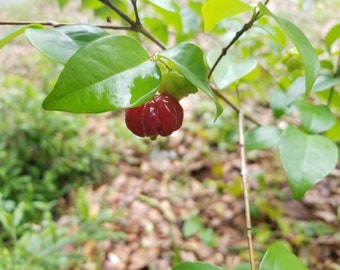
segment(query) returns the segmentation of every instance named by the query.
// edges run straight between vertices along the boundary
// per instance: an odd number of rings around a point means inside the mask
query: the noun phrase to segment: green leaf
[[[68,0],[58,0],[59,7],[62,9],[65,5],[66,7],[66,4],[70,1]]]
[[[311,44],[302,31],[298,28],[291,22],[283,18],[279,17],[275,15],[271,12],[269,10],[263,3],[259,2],[259,7],[262,13],[269,16],[273,18],[290,39],[296,47],[300,54],[304,64],[306,76],[305,87],[305,93],[309,94],[317,77],[320,67],[320,63],[318,59],[317,55],[314,49]]]
[[[223,268],[221,268],[215,265],[199,262],[182,262],[176,265],[177,266],[172,267],[172,270],[223,270]]]
[[[325,137],[317,135],[308,135],[300,131],[294,127],[290,126],[283,132],[279,148],[280,158],[288,178],[289,183],[294,199],[301,199],[306,191],[329,173],[330,173],[337,163],[338,159],[338,150],[336,145],[331,141]]]
[[[287,91],[286,98],[286,105],[290,105],[303,95],[305,91],[305,86],[304,88],[305,82],[305,77],[303,76],[298,78],[297,78],[290,86]],[[317,78],[313,86],[312,91],[313,92],[319,92],[330,89],[330,88],[335,86],[339,84],[340,82],[340,78],[338,77],[334,77],[330,75],[320,74]]]
[[[0,36],[0,48],[1,48],[11,41],[11,40],[25,32],[26,29],[31,28],[43,28],[43,25],[39,24],[31,24],[27,25],[22,25],[11,28],[10,30],[1,35]]]
[[[221,106],[218,102],[214,94],[209,85],[207,71],[206,67],[204,63],[203,53],[201,49],[197,46],[191,43],[181,43],[173,47],[163,51],[159,53],[159,56],[163,57],[169,60],[174,63],[187,79],[194,85],[200,89],[211,98],[215,101],[216,108],[216,112],[215,121],[224,109]]]
[[[324,41],[326,48],[329,52],[331,51],[331,47],[334,42],[338,39],[340,38],[340,24],[337,24],[329,30],[325,37]]]
[[[251,6],[239,0],[227,0],[229,1],[221,0],[208,0],[203,4],[202,9],[202,14],[204,22],[204,31],[207,32],[211,30],[215,25],[223,19],[228,18],[247,11],[252,9]]]
[[[309,104],[305,102],[299,101],[297,104],[301,115],[302,125],[307,131],[314,133],[320,133],[325,131],[331,128],[336,122],[336,118],[327,105],[315,105]]]
[[[340,84],[340,77],[334,77],[331,75],[326,75],[320,74],[322,75],[319,75],[313,87],[312,92],[318,92],[329,89],[339,84]]]
[[[269,100],[270,106],[272,110],[275,117],[278,118],[285,114],[289,113],[290,109],[291,108],[287,105],[286,98],[286,94],[284,91],[276,89],[275,89],[269,93]]]
[[[172,0],[147,0],[150,2],[160,7],[165,10],[172,12],[176,12],[180,10],[180,8],[177,2],[178,1]]]
[[[81,0],[81,3],[83,8],[92,9],[94,10],[99,8],[103,5],[100,1],[96,0]]]
[[[25,33],[27,38],[31,43],[35,47],[41,52],[51,59],[59,63],[64,64],[68,61],[71,56],[81,47],[97,39],[108,35],[108,33],[102,29],[98,27],[89,25],[74,25],[70,26],[64,26],[58,27],[54,29],[43,30],[39,29],[27,29]]]
[[[248,74],[255,69],[257,65],[257,61],[253,58],[249,58],[241,62],[237,62],[233,60],[232,56],[226,54],[222,59],[214,71],[213,74],[214,81],[218,89],[223,89],[232,83],[238,80]],[[216,60],[220,54],[220,51],[214,50],[207,53],[207,60],[210,67],[212,67]]]
[[[257,149],[258,150],[269,149],[278,146],[279,142],[280,142],[281,132],[277,127],[273,126],[261,126],[253,129],[246,134],[245,143],[246,150],[253,150]]]
[[[199,238],[207,245],[211,247],[215,247],[216,245],[216,236],[212,228],[201,228],[201,230],[199,232]]]
[[[303,76],[298,78],[290,85],[290,86],[287,91],[286,98],[286,102],[287,106],[291,105],[293,103],[304,94],[305,86],[305,77]]]
[[[190,237],[197,233],[202,227],[202,225],[201,221],[198,216],[194,216],[184,221],[182,232],[183,230],[183,236],[186,238]]]
[[[81,48],[70,58],[60,76],[54,88],[44,101],[43,105],[44,109],[64,111],[79,113],[98,113],[130,107],[137,106],[146,102],[152,98],[156,91],[160,83],[160,71],[155,62],[150,59],[148,54],[138,41],[127,36],[121,35],[109,35],[94,41]]]
[[[265,254],[260,264],[259,269],[260,270],[305,270],[307,269],[297,257],[291,252],[282,244],[280,243],[276,243],[269,248]]]
[[[164,43],[166,44],[168,41],[168,31],[167,26],[163,21],[156,18],[153,18],[147,17],[143,19],[143,25],[149,30],[151,34],[155,36],[159,39]]]

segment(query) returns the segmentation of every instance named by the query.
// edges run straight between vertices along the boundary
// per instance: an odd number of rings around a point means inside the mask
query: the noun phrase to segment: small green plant
[[[198,235],[201,240],[206,244],[212,247],[216,246],[216,236],[213,230],[211,228],[203,226],[201,219],[196,215],[194,215],[184,221],[183,226],[182,232],[184,237],[187,238],[191,237],[195,235]]]
[[[25,80],[15,76],[4,77],[4,87],[1,91],[0,102],[0,114],[6,121],[1,121],[0,147],[0,190],[1,198],[7,201],[11,201],[15,204],[20,202],[26,204],[25,209],[24,220],[36,222],[40,220],[43,208],[53,209],[53,201],[63,196],[71,189],[82,184],[100,182],[106,169],[106,163],[116,161],[118,156],[113,152],[110,144],[103,146],[97,145],[95,134],[79,141],[80,131],[85,125],[85,118],[72,115],[63,115],[59,113],[45,114],[40,108],[42,93]],[[16,85],[15,89],[12,84]]]

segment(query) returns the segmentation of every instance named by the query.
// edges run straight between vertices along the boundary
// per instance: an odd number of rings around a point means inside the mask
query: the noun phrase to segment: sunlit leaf
[[[331,50],[331,46],[332,46],[334,42],[340,38],[340,24],[336,24],[338,25],[333,26],[328,32],[325,37],[324,42],[326,46],[326,48],[329,52]]]
[[[0,36],[0,48],[1,48],[11,41],[11,40],[20,35],[24,33],[26,29],[31,28],[43,28],[43,25],[39,24],[30,24],[28,25],[24,25],[16,26],[12,28],[8,31],[1,35]]]
[[[140,44],[135,39],[121,35],[114,36],[110,35],[96,40],[81,48],[70,58],[60,76],[54,88],[44,101],[43,107],[48,110],[56,110],[80,113],[97,113],[136,106],[144,103],[152,98],[156,91],[160,83],[160,70],[154,61],[150,60],[149,55]]]
[[[297,257],[282,244],[280,243],[276,243],[269,248],[265,254],[260,264],[259,269],[260,270],[307,270],[307,269]]]
[[[62,8],[70,1],[68,0],[58,0],[59,7]]]
[[[163,51],[159,53],[159,56],[163,57],[169,60],[174,63],[188,80],[194,85],[200,89],[211,98],[215,101],[216,107],[216,118],[222,113],[222,109],[221,105],[217,102],[216,98],[209,85],[207,71],[206,67],[204,63],[203,53],[201,49],[197,46],[191,43],[181,43],[173,47]]]
[[[219,22],[223,19],[231,17],[244,12],[252,9],[251,6],[239,0],[227,0],[229,1],[221,0],[208,0],[203,4],[202,9],[202,14],[204,22],[204,28],[205,32],[209,31]]]
[[[336,118],[327,105],[315,105],[300,101],[301,102],[297,102],[298,107],[301,115],[302,126],[310,132],[315,133],[320,133],[325,131],[331,128],[336,122]]]
[[[179,11],[180,8],[177,2],[178,1],[172,0],[147,0],[150,2],[168,11],[173,12]]]
[[[280,157],[289,182],[290,188],[295,199],[301,199],[306,191],[333,170],[338,160],[338,150],[336,145],[331,141],[325,137],[317,135],[307,135],[294,127],[290,126],[283,132],[279,148]]]
[[[66,64],[70,57],[81,47],[94,40],[102,37],[108,35],[108,33],[102,29],[98,27],[89,25],[73,25],[71,26],[63,26],[52,29],[45,30],[39,29],[27,29],[25,33],[27,38],[31,43],[37,49],[48,57],[57,62],[62,64]]]
[[[278,145],[280,141],[281,132],[277,127],[273,126],[261,126],[253,129],[249,131],[246,135],[245,142],[246,150],[253,150],[257,149],[260,150],[265,149],[269,149],[278,146]]]
[[[305,68],[306,77],[305,84],[305,93],[309,94],[317,77],[320,67],[320,63],[318,59],[317,55],[314,49],[309,41],[302,31],[298,28],[291,22],[285,19],[275,15],[261,2],[258,3],[259,7],[262,13],[269,16],[273,18],[290,39],[296,47],[300,54]]]

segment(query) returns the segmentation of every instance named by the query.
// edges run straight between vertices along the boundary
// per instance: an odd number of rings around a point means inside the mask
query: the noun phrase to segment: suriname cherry
[[[183,120],[183,109],[177,99],[167,95],[162,94],[158,95],[155,95],[152,100],[144,104],[137,107],[125,109],[125,121],[128,128],[135,134],[141,137],[149,137],[154,138],[158,135],[164,136],[168,136],[181,127]]]

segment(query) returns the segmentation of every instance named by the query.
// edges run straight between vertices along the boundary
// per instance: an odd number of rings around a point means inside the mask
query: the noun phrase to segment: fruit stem
[[[244,127],[244,117],[243,112],[241,109],[239,112],[239,142],[241,162],[241,171],[240,173],[242,177],[243,192],[244,198],[245,211],[246,227],[246,231],[248,247],[249,258],[251,266],[251,270],[256,270],[255,266],[253,246],[252,237],[252,229],[250,212],[249,201],[249,195],[248,191],[249,187],[247,177],[247,164],[245,150]]]

